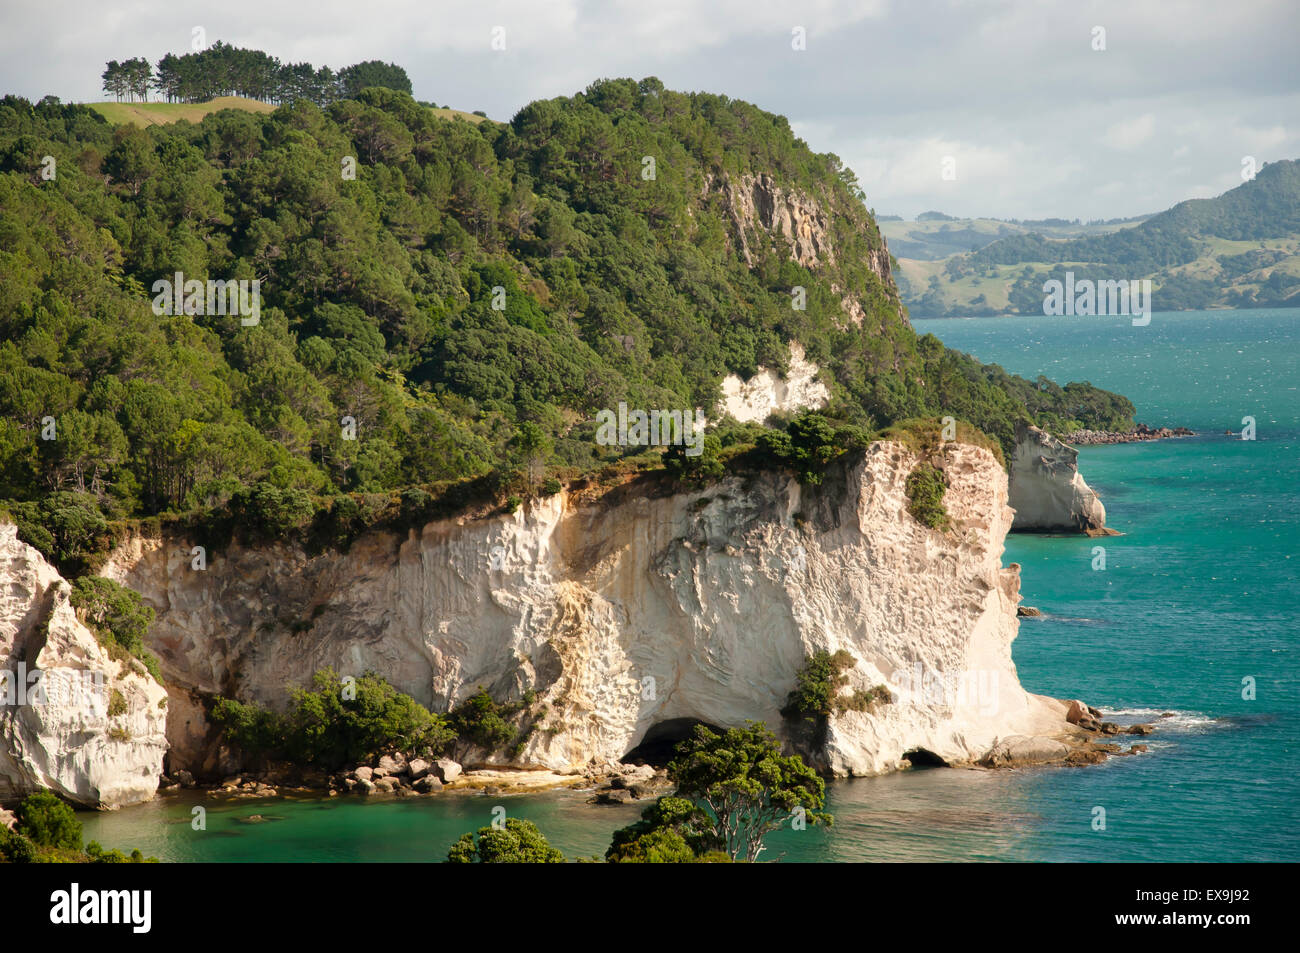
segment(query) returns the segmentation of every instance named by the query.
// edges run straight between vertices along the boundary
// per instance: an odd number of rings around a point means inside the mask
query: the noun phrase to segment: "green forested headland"
[[[339,538],[398,499],[419,512],[441,488],[470,485],[505,494],[542,490],[646,451],[596,445],[594,413],[607,407],[702,408],[717,422],[722,377],[787,365],[789,340],[801,342],[833,391],[825,417],[843,433],[870,433],[908,418],[955,416],[1007,445],[1016,419],[1026,415],[1051,429],[1122,426],[1133,418],[1129,401],[1093,387],[1017,379],[914,333],[893,287],[869,266],[884,245],[850,170],[795,138],[786,119],[721,95],[673,93],[653,79],[599,81],[579,95],[529,104],[507,124],[448,121],[401,91],[373,87],[323,108],[302,100],[265,115],[225,109],[196,123],[114,127],[87,107],[0,99],[0,498],[33,541],[75,572],[123,521],[160,515],[215,520],[276,533],[309,525]],[[815,202],[824,211],[833,254],[808,268],[792,261],[787,238],[738,219],[728,189],[760,173]],[[154,314],[154,281],[183,278],[260,281],[260,321],[247,327],[236,314]],[[754,444],[756,429],[721,421],[708,453],[725,455]],[[840,303],[847,295],[862,307],[861,323],[850,321]],[[806,309],[791,306],[794,288],[806,288]]]

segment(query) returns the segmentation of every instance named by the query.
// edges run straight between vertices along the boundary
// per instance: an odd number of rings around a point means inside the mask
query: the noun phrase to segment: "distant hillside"
[[[1142,221],[1141,217],[1120,221],[1081,223],[1058,219],[1025,222],[993,218],[959,219],[929,211],[919,216],[916,221],[906,221],[896,216],[876,216],[891,251],[898,259],[933,261],[977,250],[1004,238],[1038,233],[1051,238],[1064,239],[1109,233]]]
[[[1151,279],[1157,311],[1225,307],[1300,307],[1300,162],[1285,160],[1265,165],[1254,179],[1215,198],[1185,201],[1136,225],[1063,239],[1042,228],[1004,236],[975,248],[938,259],[907,258],[908,245],[895,242],[890,231],[912,223],[891,223],[881,227],[900,262],[899,290],[913,317],[959,316],[1041,312],[1044,281],[1071,271],[1080,279]]]

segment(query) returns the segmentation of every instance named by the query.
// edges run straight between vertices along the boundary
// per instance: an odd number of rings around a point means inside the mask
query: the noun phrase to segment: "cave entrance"
[[[676,745],[691,736],[697,725],[703,725],[716,733],[723,730],[717,726],[694,718],[675,718],[656,723],[648,729],[639,744],[622,757],[622,762],[634,764],[647,764],[657,768],[665,767],[672,759]]]
[[[916,748],[904,753],[903,759],[909,762],[913,768],[923,768],[948,767],[947,761],[933,752],[923,748]]]

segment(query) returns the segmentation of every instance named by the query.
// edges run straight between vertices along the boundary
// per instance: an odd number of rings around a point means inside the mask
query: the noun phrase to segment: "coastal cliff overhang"
[[[0,522],[0,578],[5,596],[0,600],[0,666],[6,685],[0,692],[0,799],[16,799],[38,790],[50,790],[81,806],[109,809],[150,799],[154,794],[167,746],[164,733],[166,693],[140,661],[112,653],[82,621],[72,603],[70,584],[31,546],[19,539],[16,525]],[[14,698],[12,691],[19,683],[24,691]]]

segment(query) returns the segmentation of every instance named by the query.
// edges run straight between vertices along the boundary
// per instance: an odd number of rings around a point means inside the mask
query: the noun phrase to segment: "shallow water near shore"
[[[1041,373],[1061,382],[1083,379],[1131,397],[1144,424],[1192,427],[1195,438],[1082,448],[1079,467],[1106,504],[1109,524],[1126,535],[1108,538],[1012,536],[1003,561],[1021,563],[1024,602],[1045,612],[1041,618],[1023,619],[1013,652],[1023,685],[1032,692],[1084,699],[1120,721],[1153,721],[1149,752],[1088,767],[995,771],[925,769],[828,785],[834,827],[773,833],[763,859],[794,861],[1300,861],[1300,785],[1296,779],[1300,700],[1300,494],[1294,473],[1300,460],[1300,309],[1154,314],[1150,326],[1135,329],[1128,318],[1022,318],[916,321],[917,330],[1031,379]],[[437,861],[460,834],[490,823],[494,806],[535,823],[570,858],[603,854],[613,830],[634,821],[643,805],[588,806],[583,792],[557,791],[516,797],[451,794],[373,803],[351,798],[223,802],[189,793],[106,814],[82,814],[86,839],[175,861]],[[1257,440],[1229,437],[1247,415],[1256,417]],[[207,830],[191,830],[191,808],[206,807]],[[1106,569],[1093,570],[1096,546],[1105,547]],[[1256,699],[1242,698],[1244,678],[1254,678]],[[1093,829],[1098,807],[1105,810],[1105,830]]]

